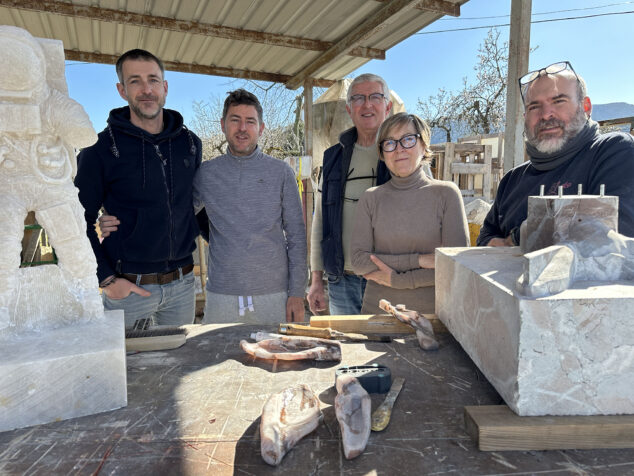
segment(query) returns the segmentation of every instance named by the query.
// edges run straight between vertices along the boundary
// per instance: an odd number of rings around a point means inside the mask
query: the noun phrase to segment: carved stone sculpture
[[[56,327],[76,317],[93,318],[104,317],[96,276],[96,262],[85,232],[84,212],[77,198],[77,191],[72,182],[76,164],[74,148],[86,147],[94,143],[97,137],[88,116],[80,105],[68,97],[64,77],[63,47],[59,41],[36,39],[23,29],[0,25],[0,250],[0,335],[48,326]],[[45,229],[59,259],[58,269],[38,270],[19,269],[24,220],[29,211],[35,211],[36,219]],[[54,283],[40,299],[50,302],[46,315],[20,304],[20,298],[34,282],[48,278]],[[61,296],[56,291],[61,288]]]
[[[75,149],[91,145],[97,138],[88,116],[80,105],[68,97],[64,73],[64,52],[62,42],[35,38],[23,29],[0,25],[0,431],[71,418],[119,408],[127,404],[123,311],[104,312],[98,290],[95,258],[86,234],[84,215],[72,179],[76,166]],[[24,219],[29,211],[34,211],[37,220],[46,231],[58,257],[58,264],[20,269],[21,240],[24,232]]]
[[[522,251],[526,253],[524,257],[524,271],[517,283],[517,290],[526,296],[539,297],[565,291],[576,281],[603,281],[634,280],[634,240],[616,232],[618,221],[618,196],[598,196],[568,195],[566,196],[534,196],[528,198],[528,216],[522,227]]]

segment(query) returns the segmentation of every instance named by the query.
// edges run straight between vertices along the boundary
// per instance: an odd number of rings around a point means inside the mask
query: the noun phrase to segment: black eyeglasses
[[[350,97],[350,103],[355,106],[361,106],[365,104],[366,98],[371,104],[376,105],[380,105],[385,99],[385,95],[381,93],[373,93],[368,96],[361,94],[355,94]]]
[[[572,66],[568,61],[554,63],[541,69],[529,72],[518,79],[522,99],[524,100],[525,93],[530,83],[534,81],[542,75],[542,72],[547,75],[553,75],[569,69],[575,76],[578,82],[579,78]]]
[[[421,137],[419,133],[415,134],[409,134],[405,135],[399,139],[389,139],[383,140],[380,144],[383,152],[390,152],[395,151],[399,142],[404,149],[409,149],[415,146],[417,142],[417,139]]]

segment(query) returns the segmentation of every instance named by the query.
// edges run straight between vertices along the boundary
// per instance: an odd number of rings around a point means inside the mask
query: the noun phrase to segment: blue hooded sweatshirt
[[[193,209],[192,186],[195,173],[201,162],[202,150],[200,139],[183,125],[183,118],[177,111],[163,109],[164,130],[155,136],[131,124],[129,106],[111,110],[107,127],[99,134],[97,143],[81,151],[78,157],[78,169],[74,184],[79,190],[79,199],[85,210],[87,233],[97,259],[99,283],[112,274],[127,273],[144,274],[166,272],[192,263],[192,254],[199,229]],[[108,214],[116,216],[120,221],[119,229],[100,243],[93,225],[102,206]]]

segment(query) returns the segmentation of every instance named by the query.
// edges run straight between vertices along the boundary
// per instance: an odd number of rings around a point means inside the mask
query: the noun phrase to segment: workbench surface
[[[420,349],[413,335],[387,343],[342,343],[343,359],[341,363],[304,361],[278,362],[255,360],[240,349],[239,341],[261,327],[237,325],[192,326],[186,346],[174,350],[127,355],[128,406],[115,411],[8,432],[0,433],[0,474],[63,475],[77,474],[156,475],[204,474],[365,475],[431,475],[448,473],[458,475],[545,474],[621,475],[634,473],[634,450],[589,450],[481,452],[464,431],[463,407],[469,405],[493,405],[504,403],[449,333],[439,335],[440,350],[426,353]],[[340,433],[333,406],[335,369],[341,365],[358,365],[378,362],[389,367],[393,377],[405,377],[405,384],[396,402],[389,427],[382,432],[372,433],[364,453],[352,461],[345,460],[340,445]],[[262,407],[269,395],[295,383],[308,383],[320,399],[324,418],[317,429],[298,443],[276,468],[267,465],[260,457],[259,422]],[[382,401],[384,395],[372,395],[373,409]]]

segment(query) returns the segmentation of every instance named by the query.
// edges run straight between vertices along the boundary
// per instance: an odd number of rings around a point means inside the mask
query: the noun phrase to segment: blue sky
[[[627,102],[634,105],[634,64],[631,40],[631,34],[634,27],[634,13],[613,15],[607,13],[634,11],[634,1],[604,0],[532,0],[533,21],[595,15],[599,16],[562,21],[535,23],[531,26],[531,47],[537,47],[530,57],[529,68],[534,69],[567,59],[588,84],[589,95],[594,103]],[[488,28],[473,30],[414,35],[388,51],[384,61],[373,60],[357,70],[351,76],[367,72],[377,73],[385,78],[390,86],[403,99],[408,110],[415,112],[418,98],[425,98],[433,94],[441,87],[451,90],[459,89],[463,77],[473,77],[478,47],[487,34]],[[84,106],[97,130],[104,128],[109,110],[126,104],[118,95],[115,85],[117,81],[114,66],[67,62],[66,73],[70,95]],[[207,100],[214,96],[224,97],[226,92],[238,86],[239,82],[228,78],[169,72],[165,73],[169,88],[166,107],[181,111],[187,123],[191,122],[194,101]],[[446,17],[422,31],[444,30],[504,24],[509,22],[511,0],[472,0],[463,5],[460,18]],[[500,26],[501,38],[508,38],[509,27]]]

